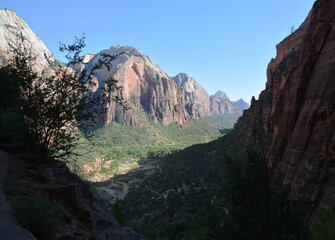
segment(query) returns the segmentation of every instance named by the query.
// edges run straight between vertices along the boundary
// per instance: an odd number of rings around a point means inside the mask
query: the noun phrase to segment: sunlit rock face
[[[112,120],[122,124],[133,125],[141,125],[141,119],[146,118],[154,122],[159,122],[164,125],[168,125],[174,122],[183,124],[192,119],[195,119],[214,114],[241,112],[227,97],[223,98],[219,92],[215,95],[210,97],[203,87],[186,74],[180,73],[174,77],[170,77],[160,69],[150,57],[143,55],[140,51],[133,47],[125,46],[118,46],[102,51],[93,57],[85,54],[84,59],[88,59],[88,62],[76,67],[78,69],[89,69],[93,67],[104,54],[114,55],[118,55],[112,63],[113,67],[110,69],[105,68],[97,71],[95,75],[98,80],[98,89],[104,86],[104,80],[111,78],[118,80],[118,84],[123,88],[118,90],[117,95],[127,101],[130,105],[132,109],[125,111],[123,107],[111,101],[104,121],[98,127],[109,124]]]
[[[144,55],[135,48],[126,46],[117,46],[100,52],[91,59],[84,67],[88,69],[95,65],[102,54],[116,55],[122,53],[112,63],[113,67],[109,70],[105,68],[98,70],[95,75],[98,80],[98,88],[103,87],[104,81],[110,77],[117,80],[119,86],[123,86],[118,91],[117,95],[128,101],[131,109],[127,110],[113,101],[110,101],[105,120],[101,125],[108,125],[112,120],[122,124],[133,125],[141,125],[141,119],[146,118],[154,122],[159,122],[165,125],[175,122],[182,124],[191,119],[193,117],[188,110],[189,98],[186,94],[184,89],[171,80],[169,76],[160,69],[153,61],[150,57]]]
[[[42,70],[47,66],[47,62],[44,55],[45,53],[48,57],[52,57],[49,51],[41,39],[39,39],[27,24],[21,17],[17,16],[15,12],[7,9],[0,9],[0,67],[8,63],[8,60],[11,54],[11,46],[17,46],[19,40],[17,36],[21,36],[26,39],[25,43],[28,49],[31,49],[32,56],[36,56],[36,61],[35,70],[40,72]]]
[[[188,110],[192,117],[197,118],[209,115],[210,105],[210,97],[204,88],[193,79],[186,74],[184,73],[180,73],[175,76],[170,78],[179,86],[183,87],[188,98],[190,102],[187,106]]]
[[[252,139],[256,139],[251,130],[256,126],[260,126],[266,135],[270,136],[272,140],[268,152],[268,157],[273,168],[281,172],[284,176],[284,183],[292,185],[292,197],[298,201],[297,208],[309,220],[313,218],[320,207],[325,208],[335,207],[335,177],[334,173],[335,161],[335,66],[335,1],[329,0],[318,0],[314,5],[307,18],[300,28],[277,45],[277,56],[268,64],[266,89],[260,95],[257,102],[254,98],[250,107],[239,120],[235,127],[235,133],[244,136],[245,144],[252,142]]]

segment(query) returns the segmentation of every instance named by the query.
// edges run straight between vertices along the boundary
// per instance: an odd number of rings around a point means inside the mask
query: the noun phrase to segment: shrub
[[[313,239],[320,240],[325,240],[334,239],[335,237],[335,229],[334,225],[335,219],[335,208],[333,208],[328,210],[324,209],[321,209],[317,216],[316,220],[315,220],[311,226],[311,230],[313,237]]]
[[[119,205],[121,204],[115,203],[112,208],[112,213],[113,211],[114,216],[118,222],[121,226],[124,226],[126,218],[126,215],[125,215],[123,206]]]
[[[53,234],[54,234],[61,223],[62,214],[60,210],[60,203],[54,200],[50,200],[48,197],[36,195],[29,195],[24,198],[18,201],[14,206],[14,211],[15,215],[21,226],[31,231],[33,235],[39,239],[50,239]]]

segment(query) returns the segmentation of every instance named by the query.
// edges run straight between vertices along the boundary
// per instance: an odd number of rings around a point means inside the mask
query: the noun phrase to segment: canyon
[[[254,127],[258,128],[260,133],[270,138],[267,156],[271,167],[284,175],[284,182],[292,187],[291,197],[298,202],[297,209],[304,216],[307,221],[312,221],[321,207],[328,209],[334,206],[335,188],[334,167],[334,151],[335,147],[334,130],[335,76],[335,27],[334,20],[335,2],[328,0],[318,0],[314,5],[304,23],[294,32],[277,45],[277,57],[271,60],[268,66],[266,87],[259,96],[258,100],[252,99],[250,108],[246,110],[235,126],[234,131],[245,147],[255,144],[259,144],[258,138],[254,132]]]
[[[266,87],[260,94],[257,100],[252,98],[250,108],[242,99],[232,103],[224,92],[219,91],[211,97],[202,86],[184,72],[172,77],[163,72],[150,57],[144,55],[134,47],[124,46],[111,47],[96,54],[88,54],[82,57],[83,62],[73,67],[77,71],[90,70],[103,54],[117,55],[110,69],[100,69],[95,76],[97,85],[94,89],[98,94],[104,86],[104,79],[110,78],[116,79],[121,87],[115,94],[129,103],[131,110],[126,110],[113,101],[108,102],[108,110],[104,118],[95,128],[102,128],[114,122],[125,125],[142,127],[148,122],[159,123],[165,126],[175,123],[185,126],[190,120],[228,113],[243,113],[228,136],[221,138],[213,143],[197,145],[162,160],[162,162],[150,168],[150,174],[134,171],[138,176],[135,183],[129,191],[134,191],[142,181],[145,188],[135,190],[144,192],[147,201],[140,204],[151,211],[153,206],[144,206],[148,203],[153,205],[164,202],[168,206],[167,201],[169,193],[174,199],[183,200],[190,196],[197,198],[199,192],[212,188],[219,191],[220,187],[218,182],[211,183],[212,175],[216,170],[220,174],[218,167],[225,153],[223,147],[228,144],[237,146],[232,152],[236,154],[236,149],[243,150],[255,149],[265,151],[270,167],[277,173],[283,175],[283,183],[291,188],[290,197],[298,203],[296,209],[308,223],[312,223],[320,209],[329,209],[334,207],[335,189],[334,161],[335,155],[335,115],[334,111],[335,101],[335,16],[335,2],[330,0],[318,0],[301,26],[277,45],[277,56],[268,64]],[[9,29],[27,29],[22,32],[31,40],[31,47],[37,55],[50,54],[45,46],[11,10],[0,10],[0,36],[2,63],[5,64],[9,53],[8,42],[13,41]],[[176,209],[170,211],[165,214],[175,218]],[[208,182],[198,172],[207,174]],[[165,190],[160,182],[170,184]],[[136,203],[139,194],[130,199]],[[46,63],[41,59],[39,69]],[[203,199],[199,198],[197,203],[201,206]],[[111,186],[112,179],[105,181]],[[174,179],[177,173],[181,179]],[[156,185],[151,190],[149,184]],[[206,200],[210,197],[214,197],[208,193]],[[150,217],[149,211],[145,216]]]

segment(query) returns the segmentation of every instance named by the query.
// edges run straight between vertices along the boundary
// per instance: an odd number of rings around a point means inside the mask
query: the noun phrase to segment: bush
[[[61,225],[62,214],[60,210],[60,203],[54,200],[50,200],[48,197],[35,195],[29,195],[22,199],[17,202],[14,206],[14,211],[15,215],[21,226],[31,231],[34,236],[39,239],[50,239],[52,235],[56,232],[57,228]]]
[[[317,216],[316,220],[315,220],[311,226],[311,230],[313,237],[313,239],[318,240],[325,240],[334,239],[335,237],[335,229],[334,225],[335,219],[335,208],[333,208],[328,210],[324,209],[321,209]]]
[[[113,206],[112,211],[119,224],[122,226],[124,226],[126,218],[126,215],[125,215],[123,206],[119,205],[121,204],[115,203]]]
[[[104,68],[111,69],[111,63],[118,55],[101,54],[96,65],[92,66],[91,69],[85,69],[80,72],[75,72],[71,67],[83,61],[79,56],[85,45],[84,40],[86,38],[77,39],[73,45],[60,45],[60,51],[65,53],[69,62],[66,66],[58,67],[59,63],[45,55],[45,59],[49,64],[40,72],[33,70],[37,62],[37,56],[34,55],[28,40],[22,36],[18,35],[17,44],[13,45],[11,50],[13,55],[9,65],[0,71],[8,71],[9,73],[11,87],[16,95],[14,103],[18,107],[20,116],[24,124],[29,141],[30,149],[34,154],[39,154],[42,161],[58,158],[64,158],[75,155],[74,150],[78,145],[79,136],[75,130],[79,129],[88,134],[96,125],[99,120],[103,119],[106,113],[109,101],[114,101],[127,109],[130,107],[119,97],[115,93],[119,87],[116,80],[110,78],[103,80],[103,85],[97,93],[91,89],[95,85],[94,78],[97,70]]]

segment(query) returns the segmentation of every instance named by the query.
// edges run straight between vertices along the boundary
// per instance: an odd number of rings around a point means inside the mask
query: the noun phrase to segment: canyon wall
[[[168,125],[174,122],[183,124],[192,119],[196,119],[214,114],[235,113],[241,112],[237,106],[233,104],[225,94],[220,91],[213,96],[209,96],[205,89],[192,78],[182,72],[174,77],[170,77],[159,68],[149,56],[144,56],[140,51],[133,47],[125,46],[118,46],[102,51],[95,56],[89,55],[84,56],[83,64],[75,66],[76,69],[91,69],[99,60],[104,54],[117,55],[116,59],[112,61],[112,69],[105,68],[98,70],[95,76],[98,79],[97,92],[104,86],[104,79],[112,78],[118,81],[118,85],[123,87],[115,94],[129,103],[131,109],[127,110],[113,101],[109,102],[108,112],[103,122],[100,122],[99,127],[106,125],[113,121],[123,124],[130,125],[140,125],[145,123],[145,119],[155,122],[159,122],[164,125]],[[221,97],[223,93],[226,97]]]
[[[335,1],[329,0],[318,0],[300,28],[277,45],[277,56],[268,64],[266,89],[259,95],[258,100],[252,99],[251,106],[238,121],[234,131],[237,136],[244,139],[245,148],[258,141],[255,135],[255,128],[265,137],[270,137],[268,153],[269,164],[276,170],[282,173],[284,177],[284,183],[291,185],[293,199],[298,200],[297,209],[305,216],[306,220],[312,220],[319,208],[330,208],[335,206],[335,177],[334,173],[335,159],[335,73]]]

